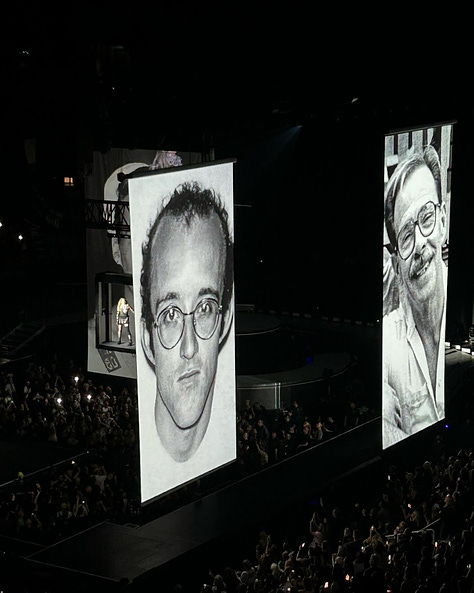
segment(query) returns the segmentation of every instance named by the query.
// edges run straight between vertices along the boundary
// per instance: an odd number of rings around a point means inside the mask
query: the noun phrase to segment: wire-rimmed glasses
[[[429,200],[419,211],[416,220],[409,220],[402,228],[398,234],[397,239],[397,250],[400,256],[403,260],[407,260],[413,252],[415,244],[415,228],[417,225],[423,237],[428,237],[433,233],[436,223],[436,207],[440,206]]]
[[[171,305],[164,309],[157,317],[154,323],[160,342],[165,349],[173,349],[180,341],[184,332],[185,316],[192,316],[193,328],[196,335],[203,340],[209,340],[214,334],[218,324],[218,320],[222,309],[217,300],[211,298],[207,298],[200,301],[194,310],[188,313],[184,313],[177,305]]]

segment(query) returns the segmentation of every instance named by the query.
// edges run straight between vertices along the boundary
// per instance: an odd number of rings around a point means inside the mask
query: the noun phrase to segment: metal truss
[[[122,238],[130,238],[130,218],[129,203],[125,202],[105,200],[86,200],[85,211],[85,217],[86,227],[107,230],[109,235]]]

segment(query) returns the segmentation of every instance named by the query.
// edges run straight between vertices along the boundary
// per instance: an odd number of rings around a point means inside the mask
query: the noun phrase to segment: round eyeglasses
[[[180,308],[175,305],[171,305],[162,311],[157,317],[154,323],[160,342],[165,349],[173,349],[180,341],[184,332],[185,316],[192,316],[193,328],[196,335],[203,340],[209,340],[214,334],[218,324],[218,321],[222,308],[215,299],[207,298],[199,302],[194,311],[185,314]]]
[[[436,207],[440,206],[429,200],[419,211],[416,220],[410,220],[404,225],[398,234],[397,239],[397,250],[400,256],[403,260],[407,260],[413,252],[415,245],[415,227],[417,225],[423,237],[428,237],[433,233],[436,223]]]

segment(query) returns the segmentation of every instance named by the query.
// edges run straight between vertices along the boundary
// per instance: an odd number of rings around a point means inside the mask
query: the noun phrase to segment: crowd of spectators
[[[467,447],[412,467],[389,466],[384,480],[376,482],[366,475],[371,487],[364,500],[348,495],[342,504],[331,504],[330,497],[314,505],[308,527],[291,525],[286,541],[277,542],[261,530],[255,556],[249,556],[238,566],[209,571],[201,593],[315,593],[326,590],[340,592],[461,593],[474,591],[474,574],[471,570],[474,541],[474,509],[472,492],[474,465],[474,453]],[[51,467],[34,477],[19,473],[16,480],[0,493],[0,534],[45,544],[60,540],[103,520],[133,521],[139,513],[137,395],[133,389],[96,385],[72,362],[62,366],[56,356],[45,366],[30,360],[22,372],[0,374],[0,432],[6,438],[46,441],[78,451],[75,461]],[[251,472],[285,459],[355,426],[362,420],[363,410],[350,397],[333,407],[325,402],[323,414],[308,415],[295,400],[286,410],[272,411],[247,401],[237,415],[238,465]]]
[[[315,593],[327,591],[335,592],[386,593],[461,593],[474,591],[474,573],[471,567],[474,562],[474,501],[473,497],[474,453],[469,450],[460,450],[452,455],[446,452],[436,459],[405,469],[391,465],[384,479],[372,482],[365,500],[357,500],[348,495],[343,505],[334,506],[321,500],[309,519],[308,526],[289,527],[287,541],[276,542],[263,531],[259,533],[255,556],[250,555],[238,566],[210,570],[200,593]],[[354,494],[354,485],[340,484]],[[371,473],[356,479],[368,480]]]
[[[45,469],[40,475],[25,476],[20,472],[17,480],[0,491],[0,533],[36,542],[49,543],[59,540],[103,520],[140,522],[138,466],[138,409],[136,388],[123,386],[97,385],[72,361],[63,362],[56,354],[48,360],[40,362],[32,358],[10,370],[0,373],[0,434],[5,438],[48,442],[76,453],[89,452],[73,462]],[[237,460],[236,477],[256,471],[287,458],[356,425],[362,413],[353,401],[347,404],[347,409],[340,413],[326,404],[324,420],[322,416],[309,417],[295,400],[288,408],[279,411],[267,410],[260,404],[247,401],[237,416]],[[158,502],[165,510],[169,500],[202,495],[201,481],[197,480],[181,491],[173,493]]]
[[[114,395],[110,386],[95,386],[90,379],[84,380],[79,368],[76,375],[72,362],[66,377],[58,372],[54,362],[50,370],[30,362],[26,370],[26,381],[17,390],[12,372],[4,377],[3,396],[0,400],[0,426],[3,432],[29,438],[37,438],[74,447],[80,444],[83,448],[95,448],[105,451],[122,446],[131,447],[136,441],[136,398],[124,387],[120,394]]]
[[[139,511],[139,500],[137,424],[137,397],[125,387],[115,395],[110,386],[95,386],[72,361],[62,368],[55,356],[48,367],[29,361],[18,384],[16,375],[11,372],[1,374],[0,393],[0,432],[4,438],[25,440],[32,443],[43,441],[65,448],[76,460],[53,466],[31,476],[18,472],[17,479],[6,486],[0,494],[0,534],[41,543],[52,543],[104,520],[123,522],[133,520]]]
[[[286,459],[355,427],[370,418],[366,407],[357,405],[355,401],[334,398],[331,405],[321,405],[322,413],[307,414],[297,401],[293,400],[290,406],[278,411],[272,410],[268,411],[259,403],[252,404],[248,399],[237,415],[238,463],[249,471],[262,468]]]

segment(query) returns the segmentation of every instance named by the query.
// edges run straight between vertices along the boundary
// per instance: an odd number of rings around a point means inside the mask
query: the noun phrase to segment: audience
[[[277,545],[268,535],[263,545],[261,532],[255,561],[244,560],[241,570],[225,567],[225,580],[218,572],[210,571],[208,581],[200,590],[214,592],[223,590],[218,583],[231,583],[230,590],[245,593],[260,591],[264,593],[331,592],[461,593],[474,591],[474,574],[471,569],[474,559],[474,510],[473,487],[474,452],[462,449],[451,455],[445,452],[438,458],[403,472],[395,466],[390,467],[391,476],[387,482],[373,485],[374,498],[363,507],[348,497],[347,508],[327,508],[321,502],[311,517],[306,541],[296,548],[287,542]],[[293,539],[300,542],[304,535],[294,528]],[[367,514],[372,523],[367,531]]]
[[[474,452],[464,446],[461,450],[445,451],[422,464],[404,468],[390,465],[386,482],[370,484],[371,499],[357,502],[348,495],[344,505],[318,504],[312,515],[307,533],[294,525],[287,541],[279,544],[261,530],[253,561],[249,555],[242,561],[240,569],[225,565],[218,571],[210,571],[201,591],[239,593],[334,592],[455,593],[474,592],[473,558],[474,534],[473,476]],[[90,453],[67,465],[52,467],[33,479],[19,472],[15,484],[0,494],[0,534],[44,544],[54,543],[104,520],[123,522],[133,520],[139,513],[139,485],[137,477],[137,395],[124,387],[116,394],[110,386],[96,385],[70,362],[62,370],[56,356],[49,365],[29,363],[23,377],[9,372],[0,377],[0,431],[5,437],[47,441]],[[348,401],[342,415],[326,407],[324,416],[309,417],[297,402],[278,413],[247,401],[237,415],[238,461],[242,471],[250,473],[283,460],[338,434],[337,424],[348,429],[362,422],[354,401]],[[299,546],[288,543],[303,540]]]
[[[52,543],[104,520],[123,522],[133,520],[139,509],[139,483],[136,475],[137,461],[137,397],[125,388],[116,396],[108,386],[95,386],[90,379],[85,380],[81,370],[70,361],[61,372],[57,366],[57,356],[49,367],[30,362],[25,369],[21,384],[15,385],[16,377],[11,373],[1,375],[0,390],[0,432],[6,438],[21,438],[33,441],[43,440],[81,452],[90,451],[89,455],[78,457],[78,461],[49,468],[29,479],[19,472],[17,482],[0,492],[0,533],[40,543]]]
[[[0,434],[7,438],[19,438],[34,442],[40,440],[89,454],[68,466],[59,466],[46,470],[39,476],[19,480],[0,493],[0,533],[47,544],[67,537],[103,520],[122,522],[138,521],[140,512],[138,470],[138,420],[136,391],[123,386],[116,392],[108,385],[95,385],[72,360],[62,361],[54,354],[49,361],[31,359],[15,366],[15,373],[10,370],[0,373]],[[246,401],[237,418],[238,458],[239,477],[259,470],[288,458],[338,434],[337,425],[333,420],[338,414],[337,405],[324,404],[325,416],[308,417],[297,401],[279,412],[268,411],[260,404]],[[159,502],[165,509],[170,500],[200,492],[201,483],[197,481],[180,492],[173,493]],[[350,405],[355,417],[362,413],[354,404]],[[333,390],[331,402],[338,402]],[[339,421],[342,427],[344,419],[342,415]]]

